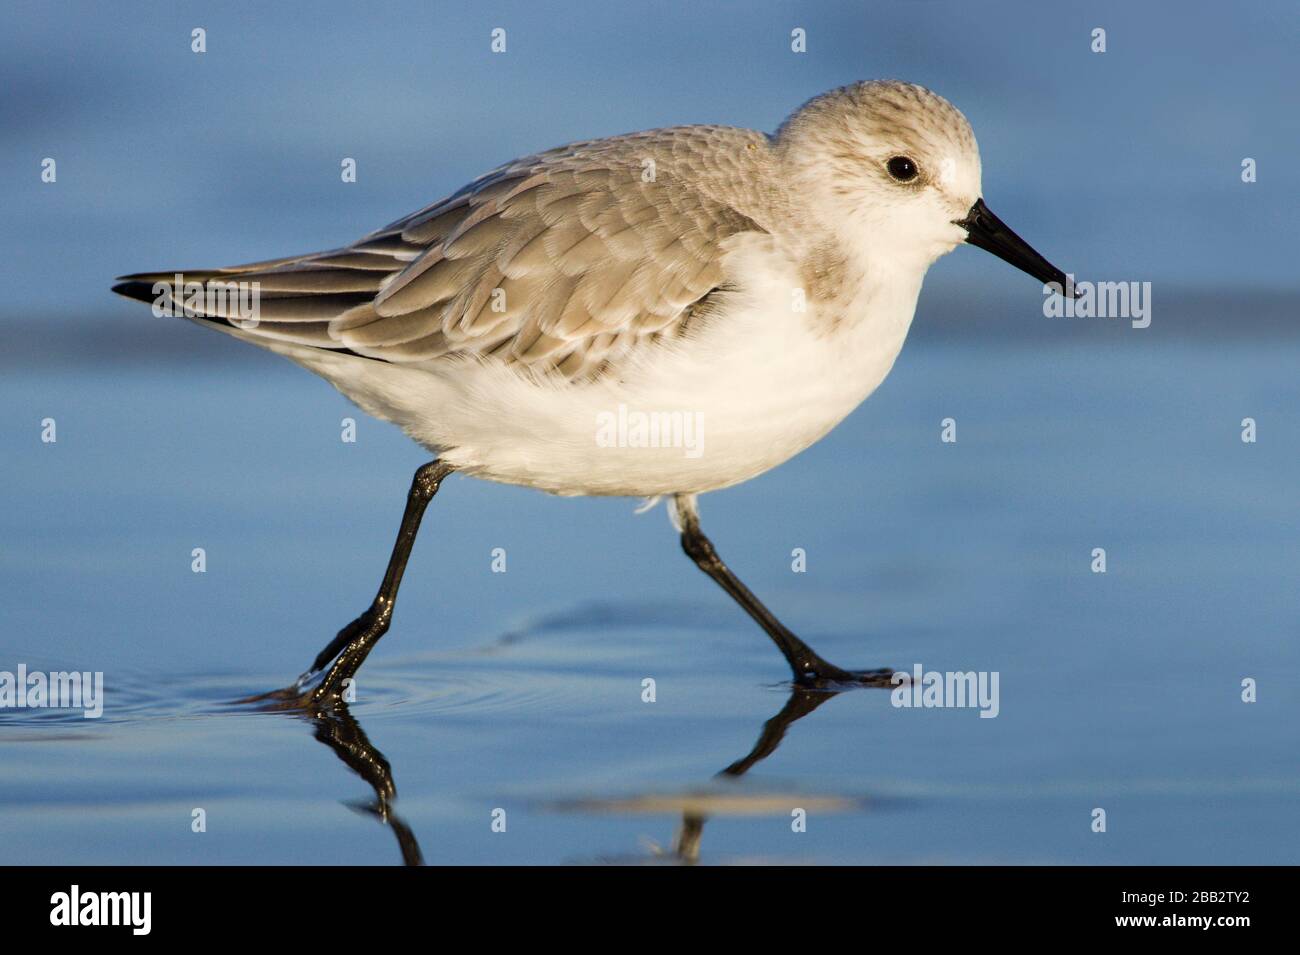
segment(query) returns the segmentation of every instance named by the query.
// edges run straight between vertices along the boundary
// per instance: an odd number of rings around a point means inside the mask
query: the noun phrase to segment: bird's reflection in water
[[[347,702],[336,699],[324,704],[315,704],[297,686],[235,701],[270,712],[286,712],[311,722],[316,739],[329,747],[344,763],[373,789],[375,796],[373,801],[345,803],[357,812],[375,817],[395,834],[405,866],[423,865],[423,856],[418,842],[409,825],[392,810],[397,794],[391,766],[384,754],[374,746],[350,711]]]
[[[780,711],[766,722],[756,743],[748,754],[732,763],[718,773],[717,778],[734,778],[742,776],[755,765],[774,753],[783,740],[790,726],[815,710],[836,694],[830,691],[805,689],[796,686]],[[692,863],[698,862],[700,843],[708,815],[687,810],[670,849],[672,855],[683,862]]]
[[[390,763],[371,742],[343,700],[317,707],[283,690],[239,702],[254,703],[267,710],[289,711],[313,724],[315,738],[329,747],[346,765],[368,783],[376,795],[372,802],[348,804],[355,810],[376,817],[395,834],[405,865],[414,866],[424,864],[420,846],[410,827],[393,811],[396,789]],[[670,858],[689,865],[698,862],[703,829],[711,814],[754,814],[788,809],[793,798],[804,808],[836,811],[854,807],[854,801],[833,797],[704,793],[681,796],[649,797],[609,800],[579,800],[554,806],[563,810],[639,813],[675,809],[682,812],[682,822],[666,854]],[[792,725],[844,690],[793,686],[782,710],[766,721],[752,750],[717,773],[715,780],[737,779],[775,752]],[[889,688],[891,672],[881,671],[868,682],[854,684]]]
[[[371,786],[375,794],[374,801],[349,803],[350,807],[364,814],[371,815],[390,828],[396,837],[405,866],[423,865],[423,857],[417,839],[408,824],[393,811],[396,789],[390,764],[381,752],[371,743],[345,703],[336,701],[332,706],[307,710],[302,715],[314,723],[314,738],[330,747],[341,760]]]
[[[698,863],[704,827],[711,815],[753,815],[787,812],[796,805],[810,811],[817,810],[829,812],[850,810],[860,806],[860,800],[805,794],[760,794],[711,790],[693,793],[640,796],[617,799],[586,799],[557,803],[552,807],[562,811],[607,812],[622,814],[649,814],[675,810],[681,812],[682,820],[669,849],[654,852],[660,857],[686,864]],[[757,741],[749,752],[717,773],[714,780],[735,780],[775,752],[793,724],[848,688],[808,688],[794,686],[781,710],[765,723]],[[855,689],[865,686],[891,688],[892,671],[879,671],[871,674],[870,679],[854,684]]]

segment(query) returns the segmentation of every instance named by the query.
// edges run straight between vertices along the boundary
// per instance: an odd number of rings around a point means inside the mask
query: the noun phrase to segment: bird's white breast
[[[412,437],[467,474],[561,494],[650,496],[713,490],[747,480],[789,459],[825,435],[881,383],[900,351],[913,315],[921,277],[902,270],[862,284],[831,300],[808,295],[799,268],[780,252],[760,246],[739,250],[728,265],[736,290],[725,294],[722,307],[689,336],[636,353],[631,361],[593,383],[538,386],[506,367],[474,362],[450,363],[437,373],[350,358],[291,355],[328,379],[369,412],[400,424]],[[660,424],[657,446],[648,446],[648,429],[636,429],[653,417]]]
[[[563,494],[650,495],[713,490],[749,479],[787,460],[825,435],[881,383],[901,350],[914,310],[921,277],[894,276],[894,281],[853,290],[836,302],[808,297],[797,269],[784,257],[767,249],[744,250],[731,265],[737,288],[698,334],[648,352],[648,357],[588,386],[542,389],[488,368],[467,368],[455,388],[462,397],[429,413],[436,426],[423,440],[427,445],[444,447],[446,460],[480,476]],[[652,422],[659,424],[658,447],[651,447],[650,428],[636,429]]]

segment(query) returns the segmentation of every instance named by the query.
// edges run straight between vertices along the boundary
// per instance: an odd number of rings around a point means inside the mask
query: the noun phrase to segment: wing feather
[[[577,379],[594,376],[637,347],[680,336],[699,305],[726,281],[722,264],[728,238],[743,232],[762,232],[763,205],[754,186],[754,155],[767,147],[761,134],[718,127],[681,127],[604,140],[577,143],[515,161],[486,174],[454,194],[373,233],[347,248],[223,269],[184,273],[187,281],[258,282],[261,314],[252,334],[401,363],[427,362],[458,355],[476,355]],[[172,279],[171,272],[128,277],[135,285]],[[205,314],[215,320],[236,318],[232,307],[212,306]]]

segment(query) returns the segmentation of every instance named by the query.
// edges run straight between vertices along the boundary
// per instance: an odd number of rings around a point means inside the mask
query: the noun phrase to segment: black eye
[[[904,183],[913,180],[918,174],[918,168],[912,159],[902,156],[895,156],[887,161],[887,170],[894,179]]]

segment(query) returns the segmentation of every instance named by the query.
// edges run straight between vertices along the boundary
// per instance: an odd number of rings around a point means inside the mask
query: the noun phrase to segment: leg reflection
[[[716,778],[736,778],[742,776],[758,763],[770,756],[779,747],[791,725],[811,713],[840,692],[835,690],[811,689],[796,685],[782,709],[765,723],[757,741],[748,754],[732,763],[718,773]],[[671,851],[676,858],[687,863],[697,863],[704,825],[708,818],[707,814],[686,812],[674,840]],[[892,685],[887,675],[881,674],[873,685],[888,687]]]
[[[315,738],[330,747],[344,763],[371,786],[375,794],[374,801],[351,804],[352,808],[377,818],[391,829],[396,837],[404,863],[409,866],[422,865],[423,859],[419,844],[410,828],[392,809],[396,791],[390,764],[381,752],[372,744],[343,701],[335,701],[329,706],[308,708],[303,715],[313,722]]]

